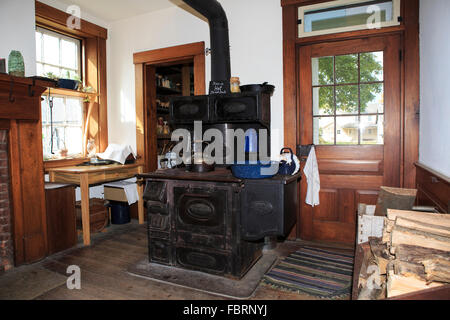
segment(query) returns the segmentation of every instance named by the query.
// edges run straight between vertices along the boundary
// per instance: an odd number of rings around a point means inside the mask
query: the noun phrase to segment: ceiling
[[[58,1],[68,5],[78,5],[81,9],[82,13],[84,11],[89,14],[102,20],[108,22],[113,22],[119,20],[128,18],[142,14],[172,7],[179,3],[179,0],[60,0]]]

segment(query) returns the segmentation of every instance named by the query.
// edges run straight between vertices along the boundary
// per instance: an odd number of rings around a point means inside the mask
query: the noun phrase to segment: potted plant
[[[57,87],[65,89],[76,90],[78,90],[81,84],[81,80],[76,75],[72,80],[70,74],[67,70],[67,77],[65,78],[59,77],[54,74],[55,73],[49,72],[44,75],[44,76],[53,80],[57,81]]]
[[[67,73],[67,77],[65,78],[59,78],[58,81],[58,87],[67,89],[76,90],[80,87],[81,82],[79,78],[77,80],[75,76],[74,79],[71,79],[71,76],[68,70]]]

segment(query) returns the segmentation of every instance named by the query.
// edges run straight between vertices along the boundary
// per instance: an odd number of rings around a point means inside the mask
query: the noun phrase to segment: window
[[[49,93],[44,94],[42,104],[42,131],[44,160],[62,159],[70,157],[73,158],[83,156],[84,107],[83,98],[70,95],[65,95],[59,91],[55,95],[50,88]],[[81,80],[81,41],[67,36],[38,27],[36,31],[37,65],[37,73],[39,76],[65,78],[77,80]]]
[[[400,0],[340,0],[327,3],[299,7],[299,37],[303,37],[367,29],[372,29],[400,25]]]
[[[337,145],[384,144],[384,76],[383,67],[384,61],[383,52],[364,53],[326,57],[312,58],[313,112],[314,145]]]
[[[48,96],[43,96],[44,100],[42,103],[42,116],[43,142],[44,160],[59,159],[69,157],[79,157],[83,155],[84,104],[82,98],[54,95]]]
[[[36,31],[37,64],[37,74],[40,76],[46,76],[50,73],[57,77],[73,79],[81,79],[81,41],[67,36],[38,27]]]

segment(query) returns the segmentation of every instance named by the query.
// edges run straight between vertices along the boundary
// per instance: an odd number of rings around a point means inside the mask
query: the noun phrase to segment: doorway
[[[204,95],[206,91],[205,82],[205,47],[204,42],[195,43],[147,51],[134,54],[136,95],[136,141],[138,162],[145,166],[145,172],[151,172],[158,169],[158,155],[165,154],[170,146],[170,135],[171,129],[169,123],[169,101],[171,96]]]
[[[305,203],[307,184],[306,179],[302,179],[300,190],[300,222],[297,227],[301,239],[349,243],[355,243],[358,203],[375,204],[380,186],[400,187],[401,144],[401,54],[401,36],[388,36],[323,43],[303,46],[298,51],[299,71],[298,86],[299,93],[298,110],[300,124],[297,131],[297,140],[299,145],[315,144],[321,182],[320,205],[313,208]]]

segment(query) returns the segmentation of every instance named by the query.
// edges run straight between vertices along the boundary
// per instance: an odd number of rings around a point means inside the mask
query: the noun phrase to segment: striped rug
[[[275,288],[301,294],[307,294],[316,297],[328,299],[344,298],[351,293],[354,255],[351,251],[345,251],[346,253],[328,248],[318,248],[309,246],[305,246],[281,261],[268,273],[263,278],[262,283]]]

